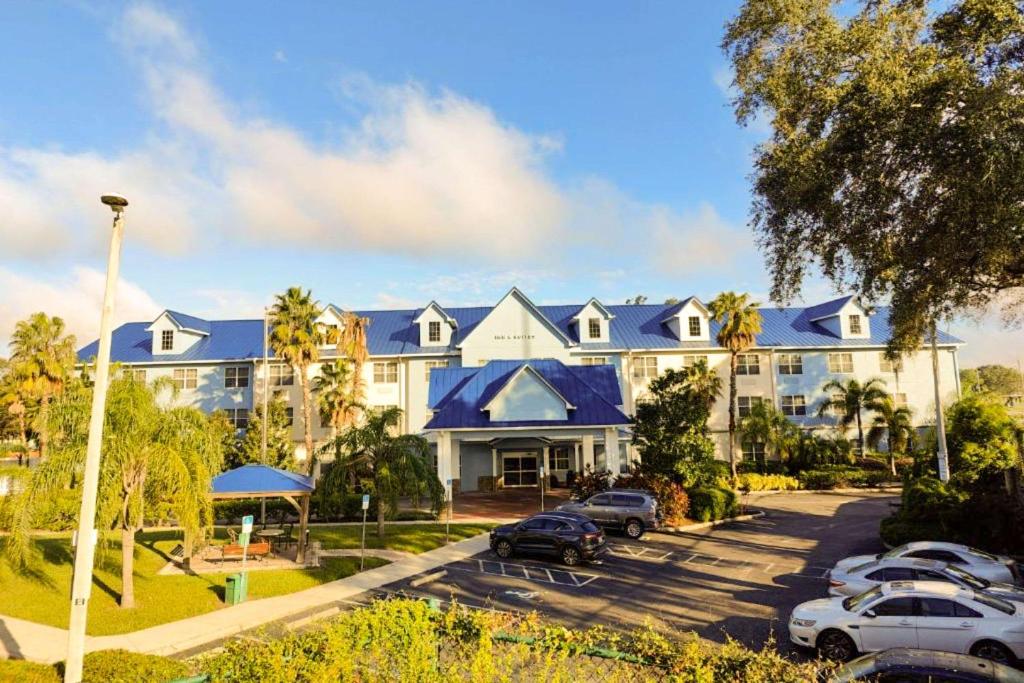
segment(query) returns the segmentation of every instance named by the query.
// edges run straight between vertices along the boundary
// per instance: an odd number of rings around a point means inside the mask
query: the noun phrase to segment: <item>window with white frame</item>
[[[393,384],[398,383],[398,363],[395,361],[384,361],[373,363],[373,380],[375,384]]]
[[[269,365],[269,384],[272,386],[289,386],[294,384],[294,373],[293,369],[290,365],[282,364]]]
[[[324,345],[328,345],[337,343],[340,335],[338,324],[325,324],[322,326],[323,336],[323,341]]]
[[[688,316],[688,329],[690,337],[696,337],[701,335],[701,324],[699,316]]]
[[[609,361],[608,357],[602,356],[587,356],[581,358],[581,365],[587,366],[591,366],[606,365]]]
[[[122,371],[122,378],[126,379],[130,379],[136,382],[145,383],[147,378],[146,371],[145,369],[137,369],[127,368]]]
[[[862,334],[861,316],[856,314],[848,316],[849,328],[850,334]]]
[[[428,341],[432,343],[441,343],[441,321],[428,321]]]
[[[224,410],[229,420],[236,430],[243,430],[247,429],[249,421],[249,411],[246,409],[235,409],[229,408]]]
[[[759,462],[764,463],[766,456],[766,451],[764,442],[751,439],[744,439],[742,443],[742,456],[744,461]]]
[[[174,386],[179,389],[193,389],[197,388],[197,382],[198,376],[197,369],[189,369],[174,369],[172,379]]]
[[[853,372],[853,353],[828,353],[828,369],[830,373],[848,374]]]
[[[294,408],[290,406],[285,407],[286,422],[286,426],[290,427],[293,426],[294,420]]]
[[[163,330],[161,333],[161,350],[166,351],[173,350],[174,344],[174,330]]]
[[[588,335],[590,339],[599,339],[601,336],[601,323],[600,318],[588,318]]]
[[[737,358],[737,375],[760,375],[759,354],[740,354]]]
[[[784,415],[791,416],[802,416],[806,415],[806,408],[805,397],[802,395],[785,395],[781,397],[781,410]]]
[[[249,367],[243,366],[229,367],[225,368],[225,388],[245,388],[249,386]]]
[[[553,470],[566,470],[570,469],[570,453],[568,447],[555,447],[551,449],[549,457],[550,461],[550,468]]]
[[[429,383],[432,368],[445,368],[449,367],[449,360],[429,360],[425,362],[425,367],[426,379]]]
[[[830,396],[831,402],[831,407],[830,412],[833,417],[842,417],[846,414],[845,403],[845,398],[843,394],[837,393]]]
[[[906,393],[893,393],[893,402],[896,408],[904,408],[908,406],[907,396]]]
[[[684,355],[682,365],[683,368],[690,368],[698,364],[698,362],[708,363],[708,356],[704,355]]]
[[[879,360],[880,372],[889,374],[903,371],[902,359],[898,358],[894,360],[887,357],[886,356],[885,352],[879,352]]]
[[[766,398],[757,396],[737,396],[737,413],[739,417],[748,417],[751,413],[752,407],[770,402],[770,400]]]
[[[634,358],[633,369],[633,377],[639,379],[643,379],[654,378],[658,376],[658,360],[656,356],[639,356]]]
[[[778,355],[778,370],[780,375],[797,375],[802,374],[802,355],[793,353],[783,353]]]

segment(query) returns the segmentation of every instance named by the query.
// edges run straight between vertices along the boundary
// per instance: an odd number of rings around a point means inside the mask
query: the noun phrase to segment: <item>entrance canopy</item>
[[[260,464],[247,464],[214,477],[212,481],[212,497],[217,499],[232,498],[296,497],[311,494],[315,488],[314,482],[310,477]]]

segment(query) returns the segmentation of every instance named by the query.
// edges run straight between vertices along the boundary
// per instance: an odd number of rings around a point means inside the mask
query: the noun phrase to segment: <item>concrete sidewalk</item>
[[[481,535],[417,555],[413,555],[387,565],[300,592],[252,601],[189,618],[125,634],[87,638],[86,651],[119,648],[137,652],[167,655],[188,651],[257,627],[342,600],[347,600],[359,594],[471,556],[489,548],[488,534]],[[0,657],[14,657],[49,663],[63,660],[66,653],[67,631],[0,615]]]

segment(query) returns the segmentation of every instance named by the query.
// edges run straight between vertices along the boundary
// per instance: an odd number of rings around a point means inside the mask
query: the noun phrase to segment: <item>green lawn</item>
[[[167,554],[179,541],[180,533],[169,531],[139,533],[136,548],[135,579],[136,608],[124,611],[116,604],[120,585],[120,542],[112,541],[107,552],[98,554],[90,603],[89,635],[107,635],[128,632],[209,612],[224,607],[222,600],[225,574],[213,574],[197,576],[157,576],[156,572],[168,562]],[[34,540],[45,560],[27,573],[16,573],[8,564],[0,561],[0,613],[63,628],[67,627],[72,558],[69,537],[51,535]],[[359,558],[327,558],[320,569],[253,571],[249,577],[249,595],[253,598],[269,597],[298,591],[354,574],[358,571]],[[367,557],[366,567],[373,568],[387,563],[383,560]]]
[[[443,546],[445,542],[445,525],[437,523],[385,525],[385,537],[379,539],[376,534],[376,525],[368,523],[366,531],[366,548],[382,548],[413,553],[420,553]],[[320,540],[325,548],[360,548],[361,527],[357,525],[318,525],[309,527],[311,540]],[[496,525],[486,524],[454,524],[450,524],[450,540],[454,542],[487,532]]]

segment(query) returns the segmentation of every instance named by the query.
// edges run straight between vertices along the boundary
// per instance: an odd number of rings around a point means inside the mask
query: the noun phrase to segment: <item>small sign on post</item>
[[[362,571],[364,567],[365,541],[367,512],[369,507],[370,496],[363,493],[361,506],[363,514],[360,559],[360,571]]]
[[[247,574],[246,570],[247,560],[247,550],[250,540],[254,520],[253,515],[245,515],[242,519],[242,530],[238,537],[238,543],[242,546],[243,550],[241,577],[241,586],[247,586]],[[243,591],[241,600],[245,598],[245,594]]]
[[[450,543],[450,525],[452,517],[453,507],[453,503],[452,490],[453,480],[449,477],[446,481],[445,493],[447,506],[446,535],[446,544]]]

